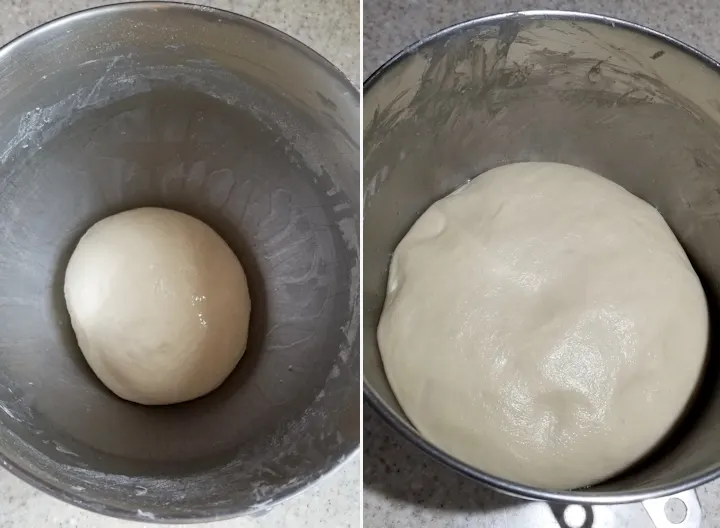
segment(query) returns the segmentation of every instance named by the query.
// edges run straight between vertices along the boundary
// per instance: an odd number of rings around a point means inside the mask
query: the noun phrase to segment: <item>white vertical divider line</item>
[[[364,96],[363,81],[364,47],[363,43],[364,29],[364,0],[358,0],[360,4],[360,31],[358,44],[360,52],[358,79],[360,79],[359,87],[361,100],[360,111],[360,166],[359,176],[360,218],[359,222],[360,236],[359,246],[360,284],[359,300],[360,326],[359,330],[360,348],[360,393],[359,397],[360,413],[360,447],[359,451],[360,461],[359,495],[360,501],[360,521],[359,526],[363,527],[364,511],[364,400],[363,394],[364,378],[364,337],[363,295],[364,271],[363,257],[364,245],[364,191],[363,187],[364,175]]]

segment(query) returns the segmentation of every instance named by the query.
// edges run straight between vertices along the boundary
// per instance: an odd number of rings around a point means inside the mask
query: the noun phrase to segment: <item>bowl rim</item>
[[[445,466],[467,477],[508,495],[528,500],[537,500],[568,504],[595,505],[606,505],[632,503],[673,495],[695,488],[720,477],[720,462],[713,468],[688,478],[666,485],[654,486],[638,491],[625,491],[563,490],[551,490],[522,484],[492,475],[474,467],[449,454],[426,440],[386,404],[364,376],[363,383],[364,398],[375,412],[401,436]],[[380,80],[395,67],[418,52],[457,32],[513,19],[574,21],[589,22],[626,30],[658,40],[667,46],[673,47],[720,74],[720,63],[701,51],[671,36],[639,24],[604,15],[562,10],[523,10],[501,13],[467,20],[439,30],[413,43],[394,55],[368,76],[363,85],[363,98],[367,95]]]
[[[0,451],[0,467],[34,488],[56,499],[91,512],[106,516],[130,521],[163,524],[175,523],[192,524],[227,520],[239,517],[260,517],[276,506],[318,485],[355,458],[360,449],[360,437],[357,445],[351,450],[339,457],[325,472],[299,486],[291,487],[283,493],[267,502],[248,508],[224,508],[195,517],[146,511],[89,500],[77,491],[50,484]],[[315,50],[289,34],[257,19],[224,9],[175,0],[135,0],[85,8],[51,19],[28,30],[11,39],[0,47],[0,62],[6,60],[7,56],[34,37],[89,17],[106,15],[110,13],[175,9],[181,11],[215,14],[224,21],[240,26],[250,26],[284,42],[306,56],[309,60],[326,69],[328,73],[343,85],[345,90],[360,106],[361,98],[359,89],[344,72]]]

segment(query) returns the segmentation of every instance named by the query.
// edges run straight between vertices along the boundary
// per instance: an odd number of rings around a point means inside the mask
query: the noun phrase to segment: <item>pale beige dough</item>
[[[398,246],[391,261],[386,301],[377,334],[384,366],[399,403],[422,435],[454,456],[493,475],[529,485],[561,489],[584,487],[615,475],[648,453],[667,433],[685,409],[701,376],[708,337],[708,313],[703,289],[683,249],[659,213],[653,207],[612,182],[586,170],[555,163],[517,163],[491,170],[430,207],[416,222]]]
[[[203,222],[179,212],[157,208],[142,208],[124,212],[99,221],[86,232],[73,252],[66,270],[64,289],[67,306],[80,348],[91,368],[102,382],[119,397],[138,403],[152,405],[177,403],[199,397],[218,387],[232,371],[245,351],[250,313],[250,300],[244,271],[236,256],[223,240]]]

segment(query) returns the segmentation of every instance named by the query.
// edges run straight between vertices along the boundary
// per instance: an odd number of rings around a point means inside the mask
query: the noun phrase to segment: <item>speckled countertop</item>
[[[358,86],[360,79],[360,55],[358,44],[360,36],[359,5],[356,0],[335,0],[328,2],[321,0],[219,0],[197,2],[237,12],[260,20],[290,34],[322,54],[337,66]],[[335,472],[326,477],[302,494],[278,506],[263,517],[220,522],[203,525],[209,528],[355,528],[360,526],[360,456],[355,456]],[[86,512],[40,493],[4,470],[0,468],[0,528],[60,527],[87,528],[139,528],[155,526],[117,520]],[[89,7],[113,2],[61,0],[2,0],[0,22],[0,42],[5,42],[41,23],[65,14]]]
[[[441,527],[446,528],[498,528],[559,526],[548,504],[528,503],[498,494],[456,474],[433,460],[393,432],[369,407],[364,405],[364,527],[369,528]],[[680,3],[664,0],[583,0],[570,1],[494,0],[457,0],[450,2],[427,0],[364,0],[364,51],[363,72],[366,77],[386,60],[409,44],[443,27],[472,18],[496,13],[526,9],[557,9],[600,13],[647,25],[676,37],[716,58],[720,58],[720,34],[716,31],[720,18],[720,4],[715,0],[692,0]],[[595,510],[592,528],[651,528],[652,524],[640,504]],[[703,528],[720,527],[720,480],[696,490],[704,513]]]

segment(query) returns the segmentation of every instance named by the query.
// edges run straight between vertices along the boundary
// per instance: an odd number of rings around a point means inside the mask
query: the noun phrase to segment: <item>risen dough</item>
[[[234,368],[245,350],[250,312],[250,303],[245,274],[237,258],[224,241],[207,225],[192,217],[175,211],[156,208],[141,208],[114,215],[98,222],[84,234],[71,257],[65,275],[65,299],[80,348],[93,371],[110,390],[126,400],[149,405],[177,403],[199,397],[218,387]]]
[[[378,330],[378,341],[388,379],[403,409],[423,436],[453,455],[489,473],[529,485],[553,488],[573,488],[594,484],[626,468],[651,450],[675,423],[693,394],[704,363],[708,333],[708,315],[703,289],[681,246],[657,210],[617,185],[584,169],[554,163],[519,163],[491,170],[430,207],[417,221],[398,246],[391,263],[386,301]]]

